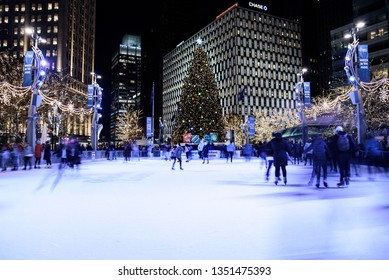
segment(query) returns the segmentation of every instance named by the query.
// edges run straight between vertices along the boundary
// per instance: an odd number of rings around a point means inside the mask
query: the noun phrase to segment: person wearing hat
[[[274,137],[270,142],[271,149],[273,150],[273,156],[275,171],[275,184],[278,185],[278,181],[281,181],[280,174],[281,170],[282,172],[284,185],[285,184],[287,183],[287,172],[286,167],[288,163],[289,156],[291,153],[291,149],[290,145],[288,141],[282,138],[282,134],[280,132],[276,132],[275,134],[274,132]]]
[[[338,166],[340,177],[339,183],[337,185],[338,187],[347,186],[349,185],[350,177],[351,160],[354,154],[358,149],[356,144],[353,138],[349,135],[344,130],[342,126],[337,126],[335,130],[335,135],[332,136],[331,141],[331,150],[336,157],[336,161]]]

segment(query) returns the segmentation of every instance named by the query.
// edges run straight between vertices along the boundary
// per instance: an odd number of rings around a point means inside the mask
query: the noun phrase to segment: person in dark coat
[[[314,185],[318,188],[320,187],[320,183],[321,171],[323,171],[323,183],[324,187],[328,188],[327,177],[327,162],[329,157],[328,154],[328,148],[326,143],[323,139],[321,135],[315,135],[311,145],[303,152],[307,152],[311,150],[312,150],[313,170],[310,182],[312,182],[315,176],[316,176],[316,185]]]
[[[46,141],[44,148],[44,159],[46,162],[46,168],[51,168],[52,164],[51,159],[51,148],[50,141]]]
[[[336,158],[340,175],[340,181],[337,185],[341,187],[345,185],[348,186],[350,178],[350,170],[351,164],[350,162],[354,154],[358,149],[354,139],[344,131],[343,127],[339,126],[336,128],[335,135],[333,135],[331,141],[332,145],[331,149],[336,156]],[[340,150],[338,144],[338,139],[342,136],[347,138],[349,143],[349,147],[346,151]]]
[[[286,167],[288,163],[289,157],[291,153],[291,148],[289,143],[287,140],[283,139],[281,133],[277,132],[275,134],[274,132],[274,137],[270,142],[271,147],[273,151],[274,164],[275,170],[275,184],[277,185],[279,180],[280,182],[281,180],[280,175],[280,171],[282,171],[283,179],[285,185],[287,182],[287,172]]]
[[[202,149],[203,162],[202,163],[204,164],[206,160],[208,165],[209,163],[209,143],[205,142],[204,141],[203,151]]]

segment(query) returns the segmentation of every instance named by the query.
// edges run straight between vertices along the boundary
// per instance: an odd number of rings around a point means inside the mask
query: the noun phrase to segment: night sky
[[[198,31],[214,20],[216,16],[234,4],[239,0],[200,0],[190,1],[172,0],[150,1],[131,1],[124,6],[123,1],[115,1],[97,0],[96,46],[95,69],[96,73],[103,76],[110,75],[110,62],[112,54],[118,47],[122,38],[126,33],[129,34],[140,35],[149,28],[156,25],[160,17],[162,16],[163,6],[175,8],[183,12],[180,16],[188,17],[193,19],[193,30]],[[285,9],[289,10],[297,6],[303,1],[299,0],[293,1],[292,7],[289,1],[285,0],[252,0],[252,2],[263,4],[268,6],[270,10]],[[192,30],[188,30],[188,37],[194,34]],[[173,28],[170,32],[176,32]]]
[[[236,0],[198,0],[190,2],[173,0],[151,1],[131,1],[129,8],[124,6],[122,1],[115,1],[97,0],[96,46],[95,68],[95,72],[103,76],[103,72],[110,76],[110,62],[112,54],[118,47],[121,41],[122,37],[126,34],[142,35],[142,33],[155,24],[161,15],[162,5],[171,5],[169,6],[181,5],[180,9],[183,9],[199,20],[193,23],[199,30],[209,23],[220,13],[225,10],[233,4],[237,2]]]

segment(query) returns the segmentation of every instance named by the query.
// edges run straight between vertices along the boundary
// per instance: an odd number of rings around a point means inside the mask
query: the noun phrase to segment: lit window
[[[49,14],[47,17],[47,21],[50,22],[52,21],[52,15]]]
[[[53,4],[52,3],[48,3],[48,10],[52,10],[53,8]]]
[[[23,11],[24,13],[25,9],[25,4],[21,4],[21,11]]]
[[[54,17],[54,21],[57,22],[59,18],[57,13],[56,15],[55,13]]]
[[[58,33],[58,26],[54,26],[53,29],[53,33]]]
[[[18,12],[19,10],[19,5],[15,5],[15,11]]]
[[[7,12],[9,11],[9,5],[5,5],[4,7],[4,11]]]

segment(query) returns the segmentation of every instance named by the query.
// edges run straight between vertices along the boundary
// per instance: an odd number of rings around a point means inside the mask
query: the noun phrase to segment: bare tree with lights
[[[287,128],[296,126],[302,124],[298,116],[297,112],[290,109],[284,109],[277,111],[273,111],[270,115],[265,112],[254,112],[255,120],[255,134],[253,138],[254,142],[268,141],[272,139],[272,134],[277,131]]]
[[[119,115],[116,123],[117,127],[117,134],[116,132],[117,139],[120,139],[124,143],[128,141],[132,141],[135,139],[141,139],[144,133],[143,127],[140,123],[141,118],[143,113],[142,110],[130,108],[129,106],[128,108],[124,108],[124,112]]]
[[[246,137],[242,129],[243,121],[244,123],[242,116],[234,113],[230,114],[227,114],[227,115],[223,117],[225,133],[223,134],[227,134],[227,131],[233,131],[234,133],[234,138],[235,146],[240,149],[245,142],[247,140],[245,139]]]

